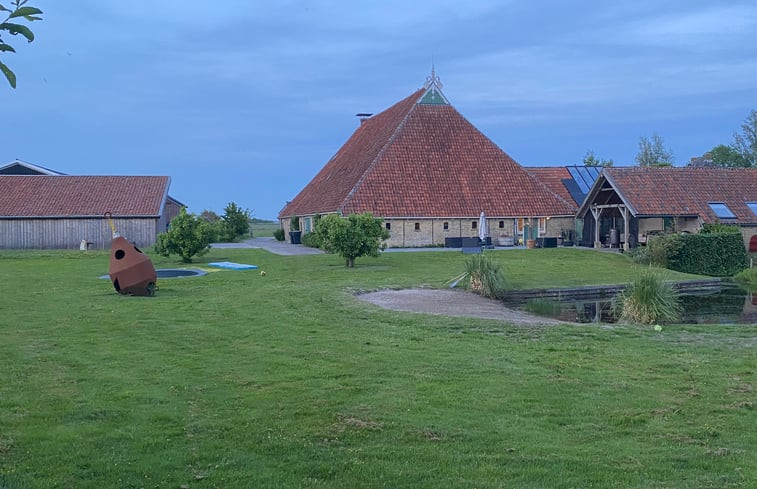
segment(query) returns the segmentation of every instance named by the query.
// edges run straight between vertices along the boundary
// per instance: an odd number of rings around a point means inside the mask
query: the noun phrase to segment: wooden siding
[[[106,249],[110,247],[111,231],[106,218],[85,218],[77,219],[61,218],[59,219],[0,219],[0,249],[78,249],[83,238],[92,243],[90,249]],[[147,248],[155,243],[159,218],[125,218],[113,220],[117,230],[121,235],[141,248]]]

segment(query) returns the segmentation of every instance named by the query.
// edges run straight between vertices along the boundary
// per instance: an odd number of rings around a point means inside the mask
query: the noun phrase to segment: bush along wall
[[[675,244],[669,248],[670,253],[667,258],[667,268],[681,272],[723,277],[728,276],[733,276],[748,266],[746,250],[740,233],[724,232],[720,233],[704,233],[684,235],[676,235]]]

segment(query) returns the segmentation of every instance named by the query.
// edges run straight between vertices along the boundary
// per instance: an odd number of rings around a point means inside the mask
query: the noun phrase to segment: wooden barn
[[[154,244],[158,233],[166,230],[171,219],[177,215],[183,205],[168,196],[170,181],[169,176],[83,176],[53,175],[0,175],[0,249],[78,249],[83,241],[89,243],[89,248],[104,249],[110,246],[111,230],[104,216],[107,211],[111,213],[116,227],[120,234],[140,247],[148,247]]]

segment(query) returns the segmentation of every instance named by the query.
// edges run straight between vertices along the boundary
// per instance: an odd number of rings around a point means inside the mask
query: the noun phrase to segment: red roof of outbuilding
[[[428,90],[420,89],[411,95],[379,114],[365,121],[315,177],[280,213],[281,218],[319,213],[338,212],[348,214],[368,211],[380,217],[459,217],[478,216],[482,210],[490,217],[562,216],[574,215],[576,205],[552,192],[479,131],[449,104],[420,102]]]
[[[699,215],[704,222],[715,222],[719,220],[708,203],[725,203],[736,217],[735,222],[742,224],[757,224],[757,215],[747,206],[748,202],[753,203],[757,202],[757,169],[744,169],[681,167],[672,168],[640,167],[630,168],[605,168],[602,175],[631,208],[635,216],[651,216]],[[599,180],[592,191],[596,191],[596,185],[602,185]]]
[[[13,176],[0,176],[0,217],[86,217],[103,216],[105,212],[111,212],[114,217],[144,216],[157,217],[161,214],[170,183],[170,178],[165,176]]]

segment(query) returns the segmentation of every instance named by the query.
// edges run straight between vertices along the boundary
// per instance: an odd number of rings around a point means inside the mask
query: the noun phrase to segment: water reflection
[[[686,293],[681,295],[683,313],[680,322],[684,324],[757,324],[757,293],[752,293],[735,286],[724,286],[720,291],[701,293]],[[505,303],[509,307],[543,316],[570,322],[591,323],[603,322],[608,323],[616,322],[612,306],[612,299],[604,297],[591,299],[569,299],[539,298],[526,301],[512,302],[505,299]]]

